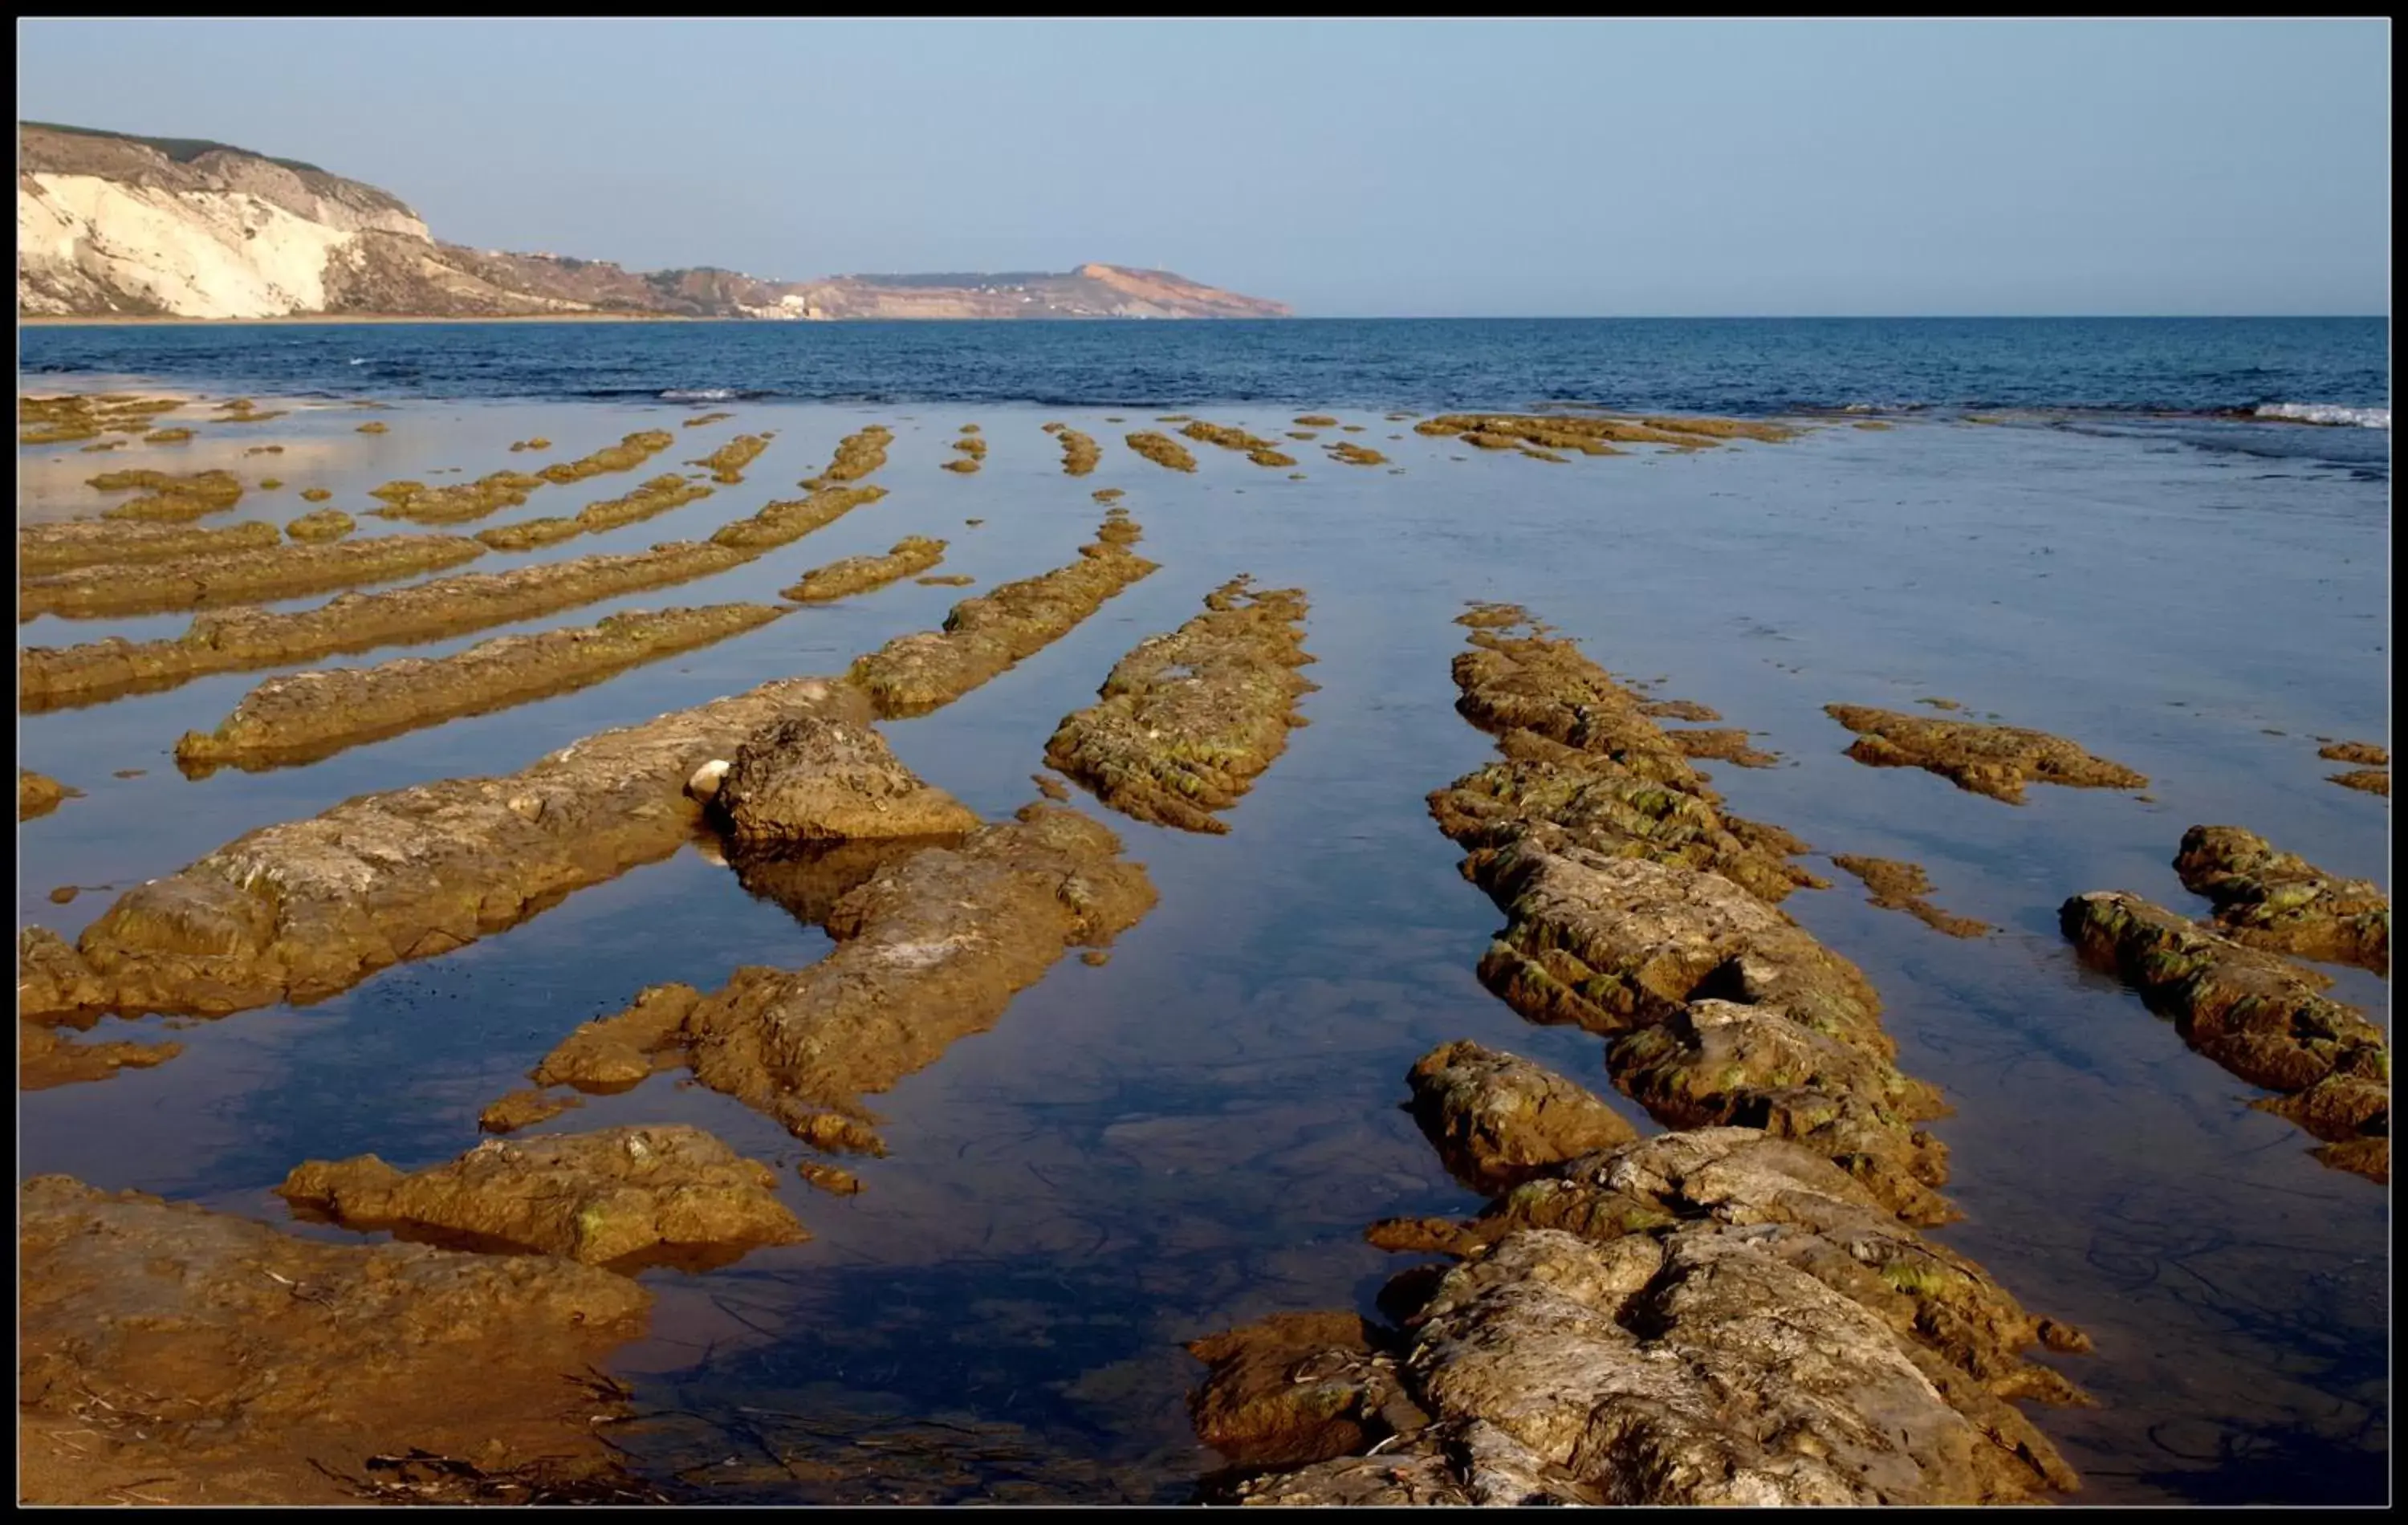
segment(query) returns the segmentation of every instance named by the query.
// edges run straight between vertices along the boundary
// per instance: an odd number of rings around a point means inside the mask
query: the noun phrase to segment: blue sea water
[[[280,476],[228,515],[285,519],[305,484],[364,511],[378,482],[525,463],[506,443],[540,432],[568,456],[645,425],[677,429],[683,457],[743,429],[772,437],[748,480],[666,516],[537,554],[563,557],[701,536],[821,469],[838,438],[874,418],[896,428],[886,501],[674,598],[770,598],[805,568],[928,532],[980,589],[1060,563],[1093,527],[1092,486],[1124,488],[1160,571],[982,690],[889,731],[905,762],[989,818],[1025,801],[1048,736],[1134,642],[1192,616],[1201,594],[1241,568],[1311,593],[1309,725],[1213,838],[1106,818],[1154,878],[1161,902],[1099,968],[1068,958],[996,1023],[874,1099],[892,1154],[853,1159],[860,1196],[784,1191],[814,1237],[708,1274],[646,1273],[660,1303],[648,1342],[613,1359],[645,1417],[623,1444],[697,1502],[1178,1501],[1214,1462],[1192,1439],[1184,1341],[1270,1312],[1373,1305],[1395,1263],[1360,1238],[1376,1217],[1476,1211],[1397,1105],[1417,1056],[1463,1036],[1528,1055],[1608,1092],[1592,1034],[1523,1023],[1473,977],[1499,919],[1426,819],[1426,793],[1495,754],[1454,712],[1455,617],[1469,598],[1523,600],[1612,667],[1718,708],[1784,765],[1713,770],[1734,809],[1816,843],[1922,864],[1943,905],[1998,928],[1962,943],[1867,902],[1850,879],[1784,906],[1878,988],[1904,1071],[1942,1089],[1958,1223],[1940,1232],[2027,1303],[2093,1332],[2095,1352],[2062,1364],[2100,1406],[2034,1411],[2101,1503],[2378,1502],[2389,1460],[2389,1209],[2382,1189],[2316,1164],[2306,1137],[2066,948],[2055,910],[2069,892],[2120,885],[2194,912],[2170,865],[2186,824],[2240,822],[2333,871],[2388,882],[2388,801],[2331,785],[2325,737],[2389,741],[2388,430],[2258,419],[2260,407],[2388,408],[2386,319],[1096,324],[151,325],[32,328],[21,337],[21,385],[40,392],[139,376],[207,392],[390,400],[390,431],[363,437],[349,407],[294,409],[278,426],[222,424],[113,459]],[[408,1169],[450,1159],[565,1030],[664,979],[714,987],[743,965],[802,968],[827,942],[695,844],[447,956],[407,962],[328,1001],[203,1024],[112,1020],[102,1037],[169,1030],[187,1049],[173,1064],[22,1098],[21,1168],[288,1221],[269,1189],[296,1160],[373,1151]],[[833,671],[897,634],[938,626],[962,590],[902,583],[587,688],[381,741],[304,769],[181,777],[172,739],[220,723],[258,672],[20,719],[22,760],[88,793],[21,832],[21,920],[72,935],[118,895],[250,829],[407,783],[509,770],[580,738],[780,676]],[[2151,777],[2146,794],[2045,788],[2014,809],[1916,771],[1861,768],[1821,706],[1932,697],[2071,738]],[[1854,409],[1899,414],[1891,430],[1815,427],[1791,442],[1547,464],[1422,436],[1381,412],[1552,403],[1736,413]],[[1304,456],[1303,480],[1208,449],[1193,473],[1164,471],[1120,443],[1153,412],[1187,410],[1263,433],[1325,410],[1394,463],[1371,471]],[[796,1150],[768,1118],[666,1075],[543,1129],[688,1121],[782,1169]],[[89,455],[21,446],[20,510],[99,512]],[[20,645],[176,634],[185,621],[43,618]],[[1107,453],[1093,479],[1066,479],[1047,418],[1093,432]],[[2388,1025],[2386,985],[2344,968],[2335,991]],[[994,447],[977,476],[942,469],[966,423]],[[451,655],[494,631],[340,662]],[[659,597],[635,596],[537,623],[578,624]]]
[[[1749,415],[1821,409],[2060,409],[2205,415],[2286,403],[2389,409],[2388,318],[2205,319],[1304,320],[1207,323],[470,324],[38,326],[21,333],[21,373],[111,372],[290,394],[461,398],[638,398],[996,403],[1133,407],[1238,402],[1398,409],[1507,408],[1555,402]]]

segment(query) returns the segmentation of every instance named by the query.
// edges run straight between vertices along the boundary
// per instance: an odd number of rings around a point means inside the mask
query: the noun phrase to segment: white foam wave
[[[2362,427],[2387,431],[2391,428],[2390,410],[2386,408],[2366,408],[2329,404],[2296,403],[2260,404],[2255,410],[2257,417],[2320,424]]]
[[[734,399],[738,395],[734,390],[720,388],[700,389],[673,389],[658,394],[662,400],[675,402],[715,402]]]

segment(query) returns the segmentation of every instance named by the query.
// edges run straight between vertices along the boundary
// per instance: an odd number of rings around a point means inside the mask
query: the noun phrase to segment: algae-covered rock
[[[2293,854],[2278,852],[2263,839],[2238,827],[2195,826],[2185,834],[2173,865],[2186,888],[2212,900],[2217,928],[2241,943],[2322,961],[2353,963],[2380,974],[2388,974],[2389,920],[2388,896],[2370,881],[2339,879]]]
[[[1335,459],[1343,464],[1368,467],[1384,465],[1388,461],[1383,453],[1369,448],[1356,445],[1350,441],[1340,441],[1325,447],[1326,451]]]
[[[492,1139],[448,1164],[406,1174],[371,1155],[338,1162],[310,1161],[293,1169],[277,1193],[296,1206],[347,1227],[504,1251],[533,1252],[624,1269],[663,1258],[722,1265],[755,1246],[800,1242],[809,1235],[775,1195],[778,1175],[769,1166],[738,1157],[713,1135],[686,1125],[656,1125],[545,1136],[519,1144]]]
[[[1942,911],[1924,898],[1931,888],[1924,870],[1913,863],[1856,855],[1832,855],[1833,864],[1865,883],[1870,903],[1881,908],[1905,911],[1936,930],[1959,938],[1982,937],[1993,929],[1985,923]]]
[[[105,520],[180,523],[233,508],[245,493],[242,483],[231,472],[216,469],[180,475],[144,469],[108,472],[89,479],[89,484],[103,492],[142,490],[143,496],[109,509],[102,514]]]
[[[636,666],[714,643],[780,617],[777,607],[752,604],[729,604],[693,609],[629,611],[588,626],[500,637],[443,658],[400,658],[372,666],[308,671],[270,679],[252,690],[212,732],[189,731],[177,742],[176,758],[188,776],[204,776],[222,765],[255,770],[316,761],[350,747],[468,714],[483,713],[589,684]]]
[[[1413,1116],[1450,1171],[1472,1189],[1496,1194],[1581,1156],[1610,1149],[1636,1139],[1636,1129],[1588,1090],[1531,1061],[1461,1040],[1440,1047],[1417,1061],[1409,1074]]]
[[[893,440],[892,431],[882,425],[871,424],[840,439],[830,466],[821,476],[824,481],[841,482],[857,481],[881,468],[885,463],[887,448]]]
[[[710,543],[755,554],[788,543],[834,522],[855,508],[882,499],[886,490],[874,486],[816,489],[807,498],[771,501],[751,516],[722,526],[710,536]]]
[[[123,693],[165,690],[202,675],[306,661],[384,645],[417,643],[526,619],[609,597],[691,581],[743,564],[752,553],[710,544],[674,541],[641,553],[596,555],[498,572],[466,573],[374,593],[343,595],[318,608],[286,613],[247,607],[201,614],[182,636],[138,642],[115,638],[64,648],[22,648],[19,656],[19,704],[22,710],[36,711],[99,702]]]
[[[1140,431],[1127,434],[1125,439],[1131,450],[1167,468],[1192,473],[1197,468],[1194,455],[1169,437],[1154,431]]]
[[[796,584],[784,590],[782,597],[800,602],[826,601],[878,588],[903,578],[922,572],[941,562],[948,542],[922,537],[908,537],[898,541],[884,554],[850,557],[810,570]]]
[[[610,471],[632,469],[675,443],[674,436],[659,429],[629,433],[615,445],[608,446],[572,461],[553,463],[543,468],[538,474],[545,481],[562,484]]]
[[[596,533],[649,519],[683,505],[711,496],[713,489],[669,473],[652,479],[628,494],[589,504],[573,517],[552,516],[526,520],[480,531],[475,539],[495,549],[520,551],[555,542],[586,533]]]
[[[2086,963],[2113,971],[2135,987],[2149,1009],[2171,1018],[2186,1043],[2246,1082],[2299,1099],[2334,1081],[2319,1097],[2277,1109],[2330,1144],[2350,1146],[2340,1152],[2318,1151],[2326,1161],[2387,1181],[2388,1052],[2383,1031],[2358,1011],[2321,995],[2327,977],[2205,929],[2127,892],[2097,891],[2070,898],[2059,909],[2060,927]]]
[[[547,478],[503,470],[471,482],[437,488],[414,481],[396,481],[371,490],[370,495],[384,500],[387,506],[372,511],[379,517],[421,523],[448,524],[466,522],[487,517],[501,509],[523,504],[533,491],[542,488]]]
[[[322,510],[297,516],[286,525],[286,535],[297,543],[327,543],[342,540],[353,532],[357,524],[351,516],[338,510]]]
[[[853,664],[850,680],[869,696],[881,714],[889,718],[925,712],[982,684],[1075,627],[1125,587],[1157,569],[1156,564],[1128,552],[1124,544],[1100,535],[1097,541],[1082,548],[1080,560],[1038,576],[1005,583],[954,605],[939,631],[900,636]]]
[[[802,715],[772,723],[738,746],[711,803],[735,838],[750,841],[821,842],[867,838],[936,836],[966,832],[978,826],[978,817],[951,795],[921,780],[896,759],[882,735],[866,724],[834,716]]]
[[[20,622],[42,613],[86,618],[215,608],[254,600],[290,597],[454,566],[484,554],[485,547],[460,536],[395,536],[335,544],[279,546],[224,552],[169,563],[87,567],[23,580],[20,584]]]
[[[522,1088],[513,1091],[489,1104],[480,1115],[479,1124],[481,1131],[494,1134],[504,1134],[548,1120],[582,1105],[581,1099],[573,1094]]]
[[[2073,742],[2039,731],[1998,725],[1915,716],[1866,707],[1831,704],[1825,712],[1858,737],[1845,755],[1870,767],[1918,767],[1954,782],[1961,788],[2014,804],[2022,804],[2024,784],[2031,782],[2091,788],[2146,788],[2150,780],[2127,767],[2091,755]]]
[[[764,435],[741,434],[706,456],[688,463],[708,468],[715,481],[724,484],[738,483],[743,480],[742,471],[767,448],[768,439]]]
[[[1254,1466],[1297,1465],[1349,1454],[1379,1439],[1428,1422],[1405,1398],[1393,1356],[1372,1347],[1373,1327],[1352,1314],[1273,1314],[1257,1323],[1189,1342],[1184,1348],[1211,1368],[1211,1375],[1191,1396],[1191,1411],[1197,1437],[1237,1464]]]
[[[1087,783],[1104,802],[1138,819],[1217,834],[1228,828],[1210,813],[1232,806],[1284,748],[1299,698],[1315,687],[1295,669],[1312,660],[1300,648],[1306,602],[1298,590],[1256,591],[1240,576],[1207,596],[1205,611],[1172,632],[1146,639],[1121,659],[1099,690],[1101,702],[1065,717],[1047,746],[1047,761],[1061,772]]]
[[[58,521],[21,526],[18,531],[19,576],[63,571],[80,568],[165,561],[268,548],[279,543],[275,525],[256,521],[217,528],[105,520]]]
[[[1054,430],[1063,448],[1063,469],[1066,475],[1081,477],[1091,473],[1101,461],[1100,448],[1093,437],[1066,426]]]

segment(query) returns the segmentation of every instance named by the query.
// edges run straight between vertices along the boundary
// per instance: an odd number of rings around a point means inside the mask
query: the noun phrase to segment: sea
[[[74,936],[123,891],[257,827],[412,782],[512,770],[582,737],[788,675],[827,673],[983,590],[1069,561],[1116,486],[1161,568],[1004,676],[888,736],[903,761],[992,819],[1032,798],[1047,739],[1134,643],[1185,621],[1233,574],[1307,593],[1308,722],[1212,837],[1131,822],[1074,793],[1147,866],[1161,900],[1098,967],[1068,957],[1003,1016],[870,1102],[890,1152],[850,1159],[860,1195],[820,1195],[791,1171],[802,1151],[759,1114],[666,1073],[535,1129],[691,1121],[781,1169],[782,1194],[813,1236],[710,1272],[652,1268],[653,1330],[613,1360],[638,1410],[617,1438],[654,1485],[691,1503],[1183,1503],[1225,1466],[1189,1430],[1190,1340],[1278,1311],[1376,1307],[1399,1261],[1362,1241],[1378,1218],[1478,1211],[1399,1108],[1416,1057],[1463,1037],[1530,1057],[1613,1096],[1597,1037],[1523,1022],[1473,976],[1499,917],[1427,818],[1424,797],[1495,755],[1453,707],[1467,602],[1518,601],[1619,674],[1716,709],[1778,765],[1705,765],[1735,813],[1797,832],[1831,885],[1783,908],[1870,978],[1905,1072],[1942,1089],[1959,1222],[1933,1231],[2034,1309],[2090,1331],[2089,1354],[2049,1357],[2098,1406],[2031,1410],[2102,1504],[2380,1503],[2388,1495],[2391,1254],[2387,1190],[2315,1161],[2308,1138],[2064,943],[2056,909],[2071,894],[2116,887],[2199,914],[2170,866],[2186,827],[2240,824],[2333,871],[2389,885],[2388,799],[2334,785],[2322,743],[2390,741],[2390,393],[2387,318],[2310,319],[1335,321],[1039,324],[330,324],[39,325],[20,331],[20,389],[191,393],[190,443],[19,448],[20,520],[99,512],[93,465],[235,470],[251,489],[220,522],[291,519],[314,487],[376,534],[374,485],[568,458],[645,427],[672,430],[679,449],[635,474],[544,489],[513,515],[563,514],[747,431],[772,437],[741,482],[655,519],[532,554],[545,560],[702,537],[817,473],[840,437],[874,421],[896,430],[882,501],[718,578],[437,642],[327,659],[358,667],[661,604],[772,598],[807,568],[935,535],[969,589],[901,583],[542,700],[382,739],[302,768],[183,776],[175,740],[214,727],[267,671],[20,718],[20,761],[85,792],[20,830],[20,921]],[[698,842],[451,954],[400,964],[330,1000],[206,1020],[108,1018],[89,1038],[174,1036],[185,1052],[159,1067],[21,1096],[20,1168],[200,1202],[332,1240],[359,1236],[292,1218],[271,1189],[296,1162],[372,1152],[408,1170],[475,1145],[478,1115],[572,1028],[668,979],[712,988],[743,966],[803,967],[830,944]],[[1827,703],[1912,709],[1924,698],[2069,738],[2150,778],[2138,792],[2033,786],[2020,808],[1849,757]],[[1584,409],[1782,418],[1798,439],[1549,462],[1413,431],[1433,411]],[[1939,904],[1995,928],[1962,942],[1869,902],[1830,853],[1918,862]],[[1197,471],[1165,471],[1122,443],[1186,415],[1269,436],[1300,460],[1292,472],[1197,441]],[[21,647],[179,634],[185,616],[23,622]],[[1050,422],[1093,434],[1106,453],[1094,476],[1066,478]],[[2390,1026],[2385,979],[2335,967],[2333,993]],[[214,423],[206,402],[239,395],[287,413],[265,424]],[[971,424],[991,447],[975,475],[939,469]],[[1387,457],[1361,468],[1323,453],[1347,440]]]

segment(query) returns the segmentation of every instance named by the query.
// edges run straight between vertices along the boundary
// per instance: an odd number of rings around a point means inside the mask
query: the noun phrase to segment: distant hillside
[[[144,137],[54,124],[19,123],[20,315],[253,318],[314,314],[452,317],[606,314],[773,319],[949,318],[1010,319],[1283,317],[1286,305],[1226,292],[1167,272],[1090,263],[1065,273],[856,275],[782,282],[710,267],[646,272],[551,253],[506,253],[439,242],[399,197],[296,160],[276,159],[204,139]]]

